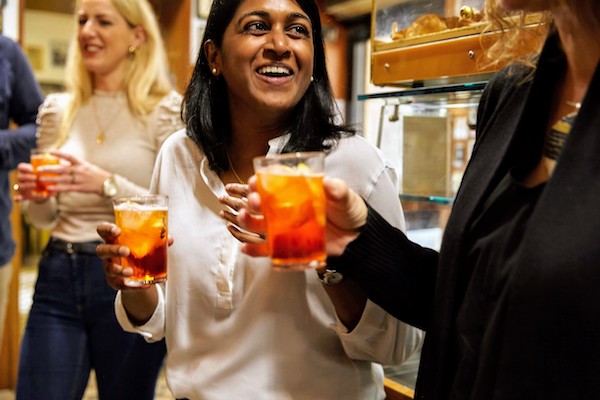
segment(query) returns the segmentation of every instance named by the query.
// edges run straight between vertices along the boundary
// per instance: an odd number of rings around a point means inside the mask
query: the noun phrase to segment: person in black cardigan
[[[427,331],[414,398],[423,399],[590,399],[600,397],[600,242],[597,236],[600,231],[600,99],[600,3],[595,0],[488,0],[488,16],[495,3],[511,11],[543,11],[549,18],[549,32],[535,65],[516,63],[495,74],[484,91],[478,111],[477,138],[473,153],[454,203],[439,253],[410,242],[402,232],[393,228],[340,180],[327,179],[330,269],[341,271],[346,279],[355,281],[368,297],[399,318]],[[244,210],[239,215],[238,224],[259,231],[260,221]],[[249,204],[256,213],[261,201],[256,193],[249,194]],[[244,244],[246,253],[257,256],[260,251],[256,245]]]

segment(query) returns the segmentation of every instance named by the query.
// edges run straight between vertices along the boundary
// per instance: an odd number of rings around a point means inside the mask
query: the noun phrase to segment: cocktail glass
[[[261,197],[262,211],[266,222],[268,246],[273,268],[277,270],[299,270],[322,267],[326,264],[325,233],[326,216],[325,211],[326,201],[323,184],[325,154],[321,152],[301,152],[254,158],[253,162],[257,178],[257,189]]]
[[[126,246],[130,249],[130,255],[121,259],[122,266],[133,268],[134,273],[124,280],[127,286],[138,286],[162,282],[167,279],[168,217],[168,195],[138,195],[113,199],[113,205],[116,225],[122,230],[118,240],[119,244]]]
[[[54,183],[44,182],[39,179],[43,177],[54,177],[58,175],[57,173],[49,172],[38,172],[38,168],[42,166],[53,165],[59,165],[60,159],[47,151],[39,149],[32,149],[30,155],[30,162],[33,168],[34,173],[37,175],[36,188],[31,192],[35,195],[41,197],[48,197],[49,194],[48,187],[55,184]]]

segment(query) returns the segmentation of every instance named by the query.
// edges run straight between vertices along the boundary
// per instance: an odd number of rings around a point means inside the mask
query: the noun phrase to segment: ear
[[[134,43],[132,43],[132,45],[138,48],[143,46],[147,41],[147,33],[144,27],[143,27],[139,25],[133,28],[133,39]]]
[[[216,68],[218,72],[222,71],[221,59],[220,55],[220,51],[212,40],[208,40],[204,42],[203,49],[205,55],[209,64],[210,70]]]

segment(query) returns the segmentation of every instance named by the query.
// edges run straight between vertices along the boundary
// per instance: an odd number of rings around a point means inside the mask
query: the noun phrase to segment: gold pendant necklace
[[[120,112],[122,107],[119,105],[117,105],[117,109],[109,120],[107,124],[103,127],[101,123],[97,113],[95,100],[93,96],[90,99],[93,113],[96,124],[99,130],[99,132],[95,140],[97,144],[102,144],[105,139],[105,134],[116,118]]]

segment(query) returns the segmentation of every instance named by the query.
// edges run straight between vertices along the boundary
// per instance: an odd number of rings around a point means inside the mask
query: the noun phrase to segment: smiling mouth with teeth
[[[277,66],[270,66],[266,67],[263,67],[258,69],[258,73],[266,76],[275,77],[279,77],[288,76],[292,75],[292,73],[288,68]]]

